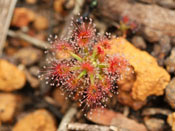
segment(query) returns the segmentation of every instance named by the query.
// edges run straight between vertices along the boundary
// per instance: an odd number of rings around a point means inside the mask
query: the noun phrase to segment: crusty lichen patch
[[[146,100],[147,97],[151,95],[161,95],[164,93],[164,89],[167,85],[170,80],[170,75],[167,73],[168,72],[158,65],[156,60],[153,56],[149,55],[146,51],[142,51],[134,47],[133,45],[123,38],[118,38],[116,39],[112,39],[111,42],[111,48],[110,50],[106,50],[108,54],[114,54],[118,53],[125,56],[128,60],[130,64],[134,67],[134,70],[136,74],[136,79],[133,84],[132,91],[132,96],[134,99],[143,101]]]

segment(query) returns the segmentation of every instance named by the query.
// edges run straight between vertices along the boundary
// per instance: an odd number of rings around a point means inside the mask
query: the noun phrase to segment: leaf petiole
[[[80,57],[74,53],[72,52],[70,52],[70,55],[79,61],[83,61],[81,57]]]
[[[78,79],[79,79],[85,75],[86,75],[86,70],[85,70],[81,72],[77,78]]]

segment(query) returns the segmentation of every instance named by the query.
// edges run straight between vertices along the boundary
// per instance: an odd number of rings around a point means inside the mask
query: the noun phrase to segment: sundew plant
[[[75,20],[73,19],[71,23],[68,37],[59,39],[57,38],[51,41],[52,45],[51,51],[49,51],[51,58],[46,59],[48,63],[45,67],[46,73],[44,73],[45,79],[47,83],[63,90],[67,96],[73,99],[79,103],[84,108],[82,109],[90,108],[90,109],[98,107],[106,107],[106,102],[112,95],[117,93],[117,81],[121,80],[121,74],[129,70],[129,63],[125,57],[117,54],[109,56],[106,50],[110,51],[111,45],[110,40],[110,36],[107,32],[105,36],[98,34],[92,21],[92,19],[79,17],[81,18]]]

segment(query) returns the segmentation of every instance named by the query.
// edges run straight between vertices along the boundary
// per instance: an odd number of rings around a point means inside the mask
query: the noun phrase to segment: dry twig
[[[64,29],[61,33],[62,36],[66,36],[69,30],[69,26],[72,18],[73,17],[76,15],[77,15],[81,12],[81,8],[83,5],[85,0],[76,0],[75,3],[76,1],[75,6],[72,12],[67,16],[65,20]]]
[[[75,114],[76,114],[77,110],[75,107],[71,107],[67,112],[63,118],[61,122],[57,131],[67,131],[67,125],[72,119]]]
[[[1,28],[0,33],[0,56],[2,53],[2,51],[4,47],[6,37],[8,29],[10,24],[11,18],[12,17],[14,8],[16,4],[16,0],[1,0],[0,3],[0,30]]]
[[[44,49],[49,49],[50,47],[49,43],[39,40],[26,34],[22,32],[17,32],[10,30],[9,29],[8,34],[9,36],[22,39],[32,44],[37,47]]]
[[[128,106],[125,106],[124,108],[123,115],[127,117],[129,114],[130,110]]]
[[[111,126],[110,127],[106,126],[94,125],[87,124],[77,123],[71,123],[69,124],[68,125],[68,129],[70,130],[85,131],[129,131],[126,129],[122,129],[117,127]]]

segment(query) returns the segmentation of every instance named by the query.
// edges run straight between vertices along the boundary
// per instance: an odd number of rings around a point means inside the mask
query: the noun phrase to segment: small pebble
[[[174,113],[170,114],[167,119],[167,123],[172,127],[172,131],[175,131],[175,111]]]
[[[36,63],[41,59],[42,55],[42,51],[38,49],[31,47],[28,47],[20,49],[17,53],[14,54],[14,59],[15,57],[18,61],[19,60],[20,63],[25,65],[28,66],[29,66]]]
[[[37,77],[32,76],[30,72],[26,69],[25,72],[27,80],[30,84],[32,88],[36,88],[39,87],[39,82],[40,84],[39,79],[37,79]]]
[[[161,50],[161,46],[158,44],[154,44],[153,51],[150,53],[155,57],[156,57],[160,54]]]
[[[152,43],[157,42],[159,41],[162,36],[162,32],[157,30],[152,29],[152,28],[147,27],[143,29],[144,36],[144,40],[145,39]]]
[[[145,116],[150,116],[159,114],[167,116],[172,113],[171,111],[167,109],[157,108],[147,108],[143,110],[142,115]]]
[[[166,68],[169,73],[174,73],[175,71],[175,49],[174,47],[171,51],[171,54],[170,55],[165,61]]]
[[[165,90],[165,96],[167,101],[170,105],[171,107],[175,109],[175,78],[173,78],[167,86]]]
[[[28,24],[34,21],[36,17],[35,13],[31,10],[30,9],[21,7],[22,8],[15,8],[13,15],[12,22],[11,20],[11,25],[17,27],[24,27],[30,25]]]
[[[156,56],[159,65],[163,66],[164,64],[165,58],[169,53],[171,49],[171,47],[170,38],[168,36],[164,36],[160,39],[158,44],[154,44],[153,52],[151,53],[155,58]]]
[[[33,24],[34,28],[39,31],[46,29],[49,27],[49,22],[47,18],[43,16],[37,16]]]
[[[132,42],[135,46],[136,47],[142,49],[146,49],[146,44],[144,40],[141,36],[134,36],[131,41],[132,41]]]
[[[32,73],[30,74],[36,77],[38,77],[38,76],[40,69],[38,66],[33,66],[29,68],[29,72]]]
[[[164,120],[156,118],[148,118],[144,120],[144,122],[146,126],[149,131],[163,131],[164,124],[165,124]]]
[[[69,10],[74,8],[75,4],[75,0],[66,0],[64,3],[64,5],[65,9]]]
[[[169,36],[162,36],[159,42],[159,43],[161,47],[161,52],[165,54],[166,56],[168,54],[171,49],[170,39]]]

